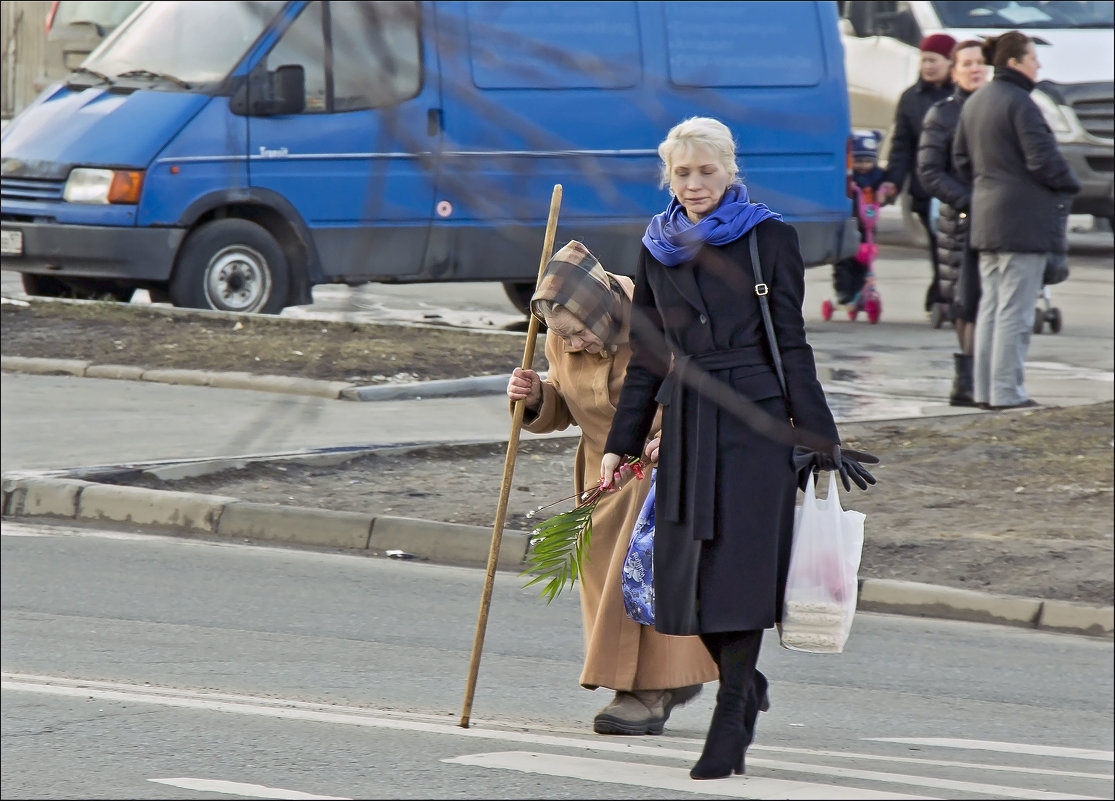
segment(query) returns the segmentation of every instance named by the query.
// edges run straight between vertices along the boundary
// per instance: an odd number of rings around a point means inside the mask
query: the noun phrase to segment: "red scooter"
[[[824,300],[821,309],[822,316],[825,321],[831,320],[837,306],[842,306],[846,311],[850,320],[854,321],[860,312],[865,313],[870,323],[875,324],[880,319],[882,308],[881,299],[877,288],[873,266],[878,250],[874,240],[874,233],[880,206],[885,197],[880,193],[878,197],[872,187],[862,188],[854,184],[856,213],[863,233],[863,239],[854,258],[857,263],[864,269],[864,281],[861,287],[850,300]]]

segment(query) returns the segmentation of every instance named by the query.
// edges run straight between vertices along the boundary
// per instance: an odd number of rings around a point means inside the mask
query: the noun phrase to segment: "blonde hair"
[[[739,169],[736,160],[736,145],[730,129],[720,121],[709,117],[691,117],[674,126],[658,147],[658,154],[662,162],[661,168],[660,187],[664,188],[669,186],[673,159],[680,150],[691,151],[696,148],[706,149],[716,157],[729,175],[733,183],[738,181]]]

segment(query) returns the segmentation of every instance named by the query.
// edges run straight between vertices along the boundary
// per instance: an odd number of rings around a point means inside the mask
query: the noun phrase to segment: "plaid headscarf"
[[[624,328],[627,297],[617,282],[613,280],[587,248],[580,242],[572,240],[551,257],[544,270],[530,304],[532,313],[541,320],[545,321],[537,304],[538,300],[548,300],[561,305],[582,322],[585,327],[609,346],[616,344]]]

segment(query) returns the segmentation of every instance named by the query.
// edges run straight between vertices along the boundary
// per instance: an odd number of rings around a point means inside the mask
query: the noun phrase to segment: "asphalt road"
[[[860,613],[843,656],[802,655],[779,649],[771,631],[760,664],[772,679],[773,710],[762,717],[747,777],[695,786],[685,773],[700,751],[713,701],[711,692],[677,712],[662,738],[602,738],[589,733],[591,718],[607,699],[576,688],[582,648],[577,600],[568,594],[547,607],[511,573],[497,573],[470,728],[458,726],[484,576],[483,571],[333,553],[148,536],[125,530],[60,528],[5,520],[2,529],[2,777],[5,797],[36,798],[476,798],[878,797],[1112,798],[1112,642],[1005,627]],[[506,406],[499,398],[353,403],[243,391],[4,373],[1,453],[3,472],[403,441],[506,437]],[[841,420],[959,413],[945,404],[955,336],[930,326],[920,306],[929,272],[919,250],[886,243],[878,268],[885,313],[879,323],[820,320],[819,303],[829,292],[827,269],[809,270],[806,315],[824,382]],[[1035,336],[1028,365],[1028,387],[1043,401],[1073,403],[1112,399],[1112,235],[1078,236],[1070,282],[1053,289],[1066,321],[1062,333]],[[373,315],[369,295],[396,317],[458,314],[452,324],[489,326],[522,323],[497,285],[324,288],[314,306],[287,314]]]
[[[1,726],[5,798],[433,798],[614,799],[747,797],[774,798],[970,798],[1083,799],[1112,797],[1112,642],[996,626],[859,613],[843,655],[808,655],[782,650],[770,631],[759,664],[772,681],[772,709],[761,717],[746,777],[695,784],[686,774],[699,753],[714,701],[712,686],[690,706],[677,709],[662,737],[604,737],[591,734],[591,718],[608,699],[577,687],[582,648],[577,598],[566,593],[547,606],[512,573],[497,574],[467,730],[461,723],[484,575],[477,570],[310,551],[4,522],[2,546],[3,712]]]

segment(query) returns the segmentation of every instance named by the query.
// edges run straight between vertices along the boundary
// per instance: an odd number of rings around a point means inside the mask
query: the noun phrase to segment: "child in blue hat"
[[[874,197],[874,202],[882,204],[884,200],[880,195],[880,186],[884,182],[885,172],[878,164],[878,152],[882,142],[882,132],[875,130],[855,130],[852,136],[853,182],[862,190],[871,189]],[[849,305],[864,286],[868,265],[857,254],[834,264],[833,284],[838,304]],[[861,243],[865,243],[865,232],[860,225]],[[859,219],[858,211],[853,200],[853,216]]]

